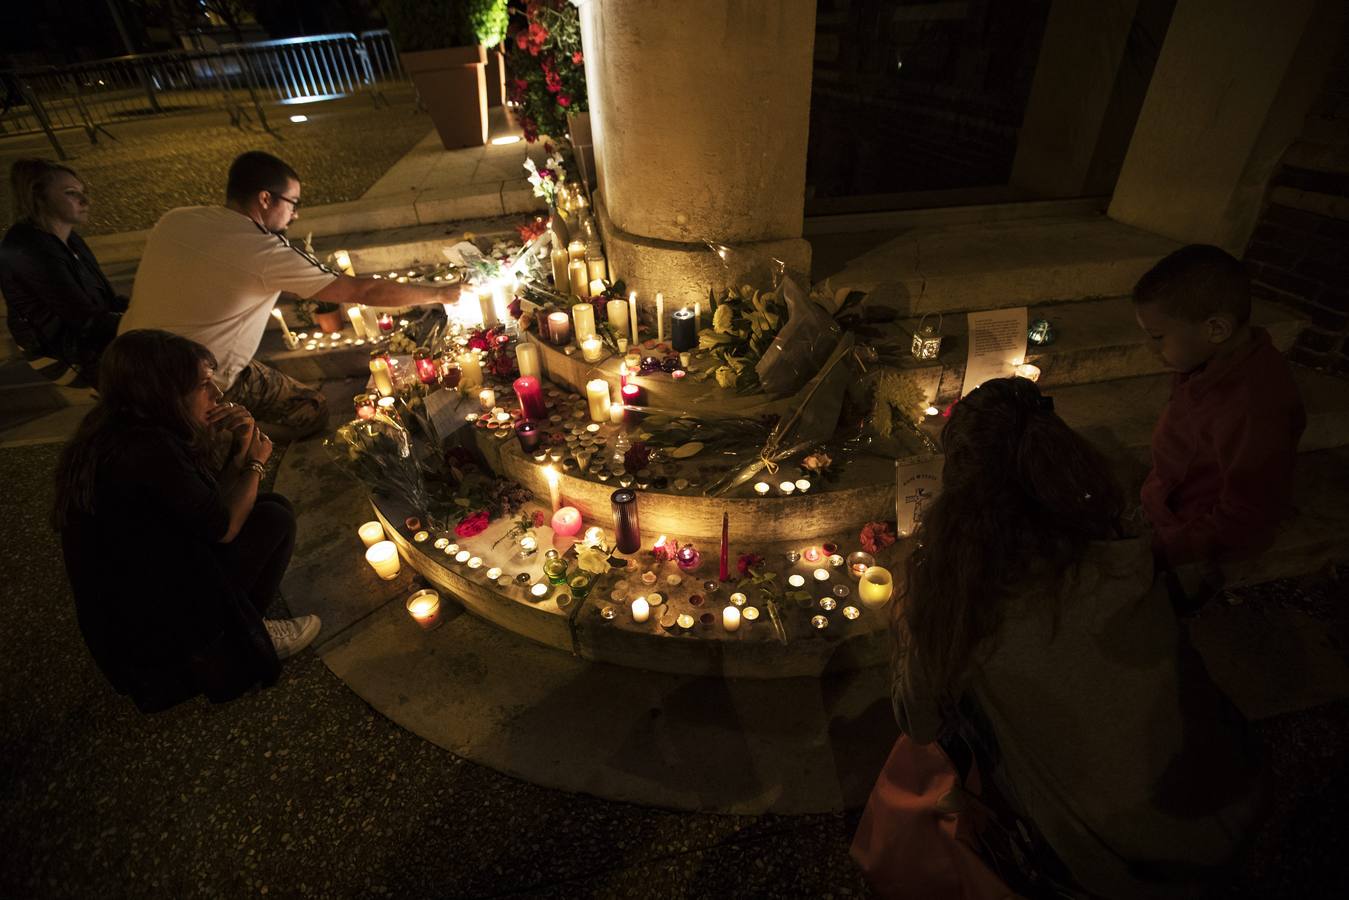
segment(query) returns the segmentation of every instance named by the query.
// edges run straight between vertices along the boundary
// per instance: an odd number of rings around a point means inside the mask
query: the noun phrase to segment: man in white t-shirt
[[[337,274],[285,240],[284,231],[298,216],[301,187],[297,173],[282,160],[257,150],[239,155],[230,168],[224,207],[182,207],[166,213],[152,230],[137,271],[130,306],[120,322],[119,333],[142,328],[163,329],[206,345],[216,357],[215,379],[227,400],[246,406],[256,419],[281,426],[295,438],[312,434],[326,425],[326,404],[321,393],[254,359],[274,304],[282,291],[321,301],[382,307],[397,307],[458,301],[459,286],[431,287]]]

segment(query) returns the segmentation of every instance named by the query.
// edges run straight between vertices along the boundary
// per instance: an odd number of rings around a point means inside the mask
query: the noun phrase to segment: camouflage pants
[[[255,359],[250,361],[224,395],[226,400],[237,403],[247,408],[256,421],[282,426],[293,432],[292,437],[297,438],[309,437],[327,426],[327,400],[320,391],[306,386],[295,379]]]

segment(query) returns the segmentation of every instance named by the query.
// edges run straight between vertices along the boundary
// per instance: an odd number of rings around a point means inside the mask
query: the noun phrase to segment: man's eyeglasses
[[[301,206],[301,202],[298,198],[294,199],[278,193],[272,192],[268,192],[274,197],[278,199],[283,200],[291,204],[294,209],[298,210]]]

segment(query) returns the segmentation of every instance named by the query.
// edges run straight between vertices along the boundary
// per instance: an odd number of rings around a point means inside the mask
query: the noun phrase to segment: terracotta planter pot
[[[430,114],[445,149],[453,149],[485,145],[488,139],[488,106],[486,74],[486,49],[480,45],[400,54],[402,65],[411,78],[423,103]]]
[[[487,98],[489,109],[503,106],[505,102],[505,71],[504,54],[500,49],[494,48],[487,51],[486,81],[487,89]]]
[[[342,331],[343,319],[341,310],[337,310],[330,312],[316,312],[314,318],[316,325],[326,334]]]

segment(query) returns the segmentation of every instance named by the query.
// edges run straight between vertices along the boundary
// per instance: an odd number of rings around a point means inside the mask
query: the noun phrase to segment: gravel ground
[[[84,178],[93,198],[90,225],[81,231],[88,235],[147,229],[170,207],[222,203],[226,172],[231,161],[242,151],[260,149],[282,157],[302,175],[304,204],[316,205],[356,199],[434,127],[426,113],[414,110],[410,89],[388,93],[390,105],[377,110],[367,96],[298,107],[267,107],[268,121],[281,139],[262,131],[255,122],[245,131],[232,127],[224,112],[194,113],[109,126],[118,140],[102,137],[98,145],[89,145],[80,131],[60,131],[59,138],[72,159],[67,162]],[[0,164],[5,172],[6,223],[12,214],[6,174],[13,159],[30,154],[54,159],[54,152],[41,136],[0,140]],[[308,116],[309,122],[293,125],[287,118],[296,112]],[[303,234],[303,217],[295,227]]]
[[[0,450],[0,480],[6,483],[0,580],[0,745],[4,766],[0,779],[0,897],[381,896],[706,897],[845,897],[866,893],[846,854],[857,816],[741,817],[671,813],[538,788],[468,762],[402,731],[346,689],[311,652],[287,662],[278,686],[219,707],[197,700],[158,716],[142,717],[103,683],[79,637],[56,543],[45,522],[56,445]],[[1349,737],[1349,701],[1258,722],[1276,780],[1275,813],[1226,896],[1253,898],[1349,896],[1349,880],[1337,858],[1345,839],[1340,814],[1349,798],[1349,771],[1341,765]],[[1297,602],[1297,584],[1245,593],[1244,602]]]

